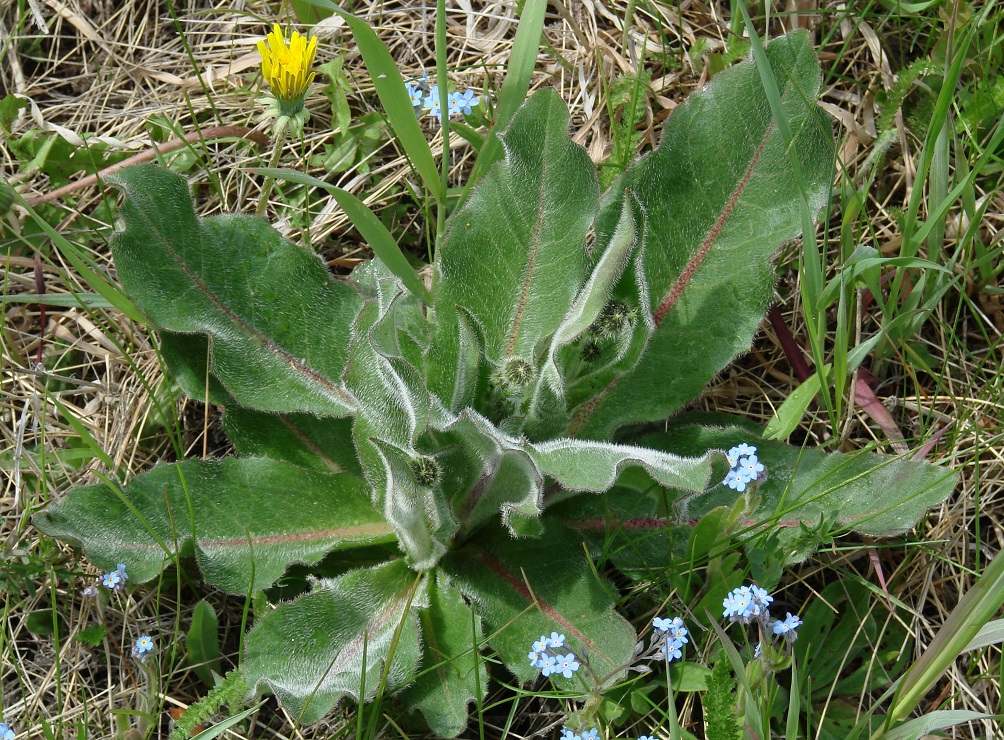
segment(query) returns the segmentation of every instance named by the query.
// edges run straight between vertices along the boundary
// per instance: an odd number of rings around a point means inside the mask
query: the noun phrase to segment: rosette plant
[[[586,150],[569,140],[567,107],[553,90],[532,94],[500,134],[505,153],[451,215],[427,285],[398,261],[369,260],[341,280],[308,250],[286,241],[262,219],[237,215],[199,218],[184,179],[154,165],[126,169],[108,180],[123,192],[122,227],[111,241],[119,279],[151,322],[174,378],[189,395],[224,407],[223,424],[238,456],[161,464],[120,487],[113,481],[77,489],[35,517],[41,530],[82,544],[92,562],[108,569],[124,562],[135,583],[154,579],[166,565],[195,561],[206,584],[240,595],[267,591],[294,563],[320,569],[306,592],[271,606],[256,598],[255,622],[245,641],[240,670],[252,691],[271,690],[303,723],[319,720],[344,696],[360,702],[388,693],[422,714],[435,733],[455,737],[488,687],[483,654],[489,650],[521,682],[536,677],[527,649],[541,634],[562,633],[605,686],[621,678],[637,644],[635,630],[615,609],[615,589],[597,573],[600,547],[615,554],[639,539],[668,553],[679,534],[718,506],[740,511],[743,538],[770,531],[792,561],[811,551],[813,527],[823,519],[837,528],[881,536],[904,531],[954,487],[953,474],[933,465],[878,455],[830,455],[760,438],[742,423],[705,423],[680,412],[752,340],[774,292],[773,254],[824,205],[831,179],[832,131],[815,106],[821,74],[807,35],[798,32],[766,46],[767,70],[748,60],[721,73],[671,113],[658,149],[634,162],[604,194]],[[729,468],[724,451],[744,441],[756,444],[768,477],[741,493],[722,483]],[[766,76],[776,79],[776,100],[768,105]]]

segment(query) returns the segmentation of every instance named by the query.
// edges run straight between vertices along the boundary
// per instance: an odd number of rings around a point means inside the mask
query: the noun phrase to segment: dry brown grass
[[[86,453],[68,417],[86,429],[120,472],[131,476],[178,452],[165,431],[163,405],[172,406],[182,421],[181,455],[214,453],[222,449],[208,417],[192,402],[173,403],[152,342],[143,329],[116,311],[50,307],[43,314],[36,303],[4,302],[1,401],[4,567],[28,574],[24,584],[9,584],[0,644],[3,715],[9,724],[42,738],[41,721],[67,728],[86,725],[90,737],[108,737],[130,722],[119,713],[143,707],[146,694],[160,707],[184,707],[203,691],[187,669],[177,669],[152,687],[125,654],[137,634],[177,635],[185,630],[198,595],[168,585],[116,594],[107,605],[81,595],[95,573],[68,548],[39,538],[28,517],[49,500],[110,470]],[[170,122],[169,140],[216,125],[257,127],[255,43],[276,15],[276,2],[178,1],[178,22],[191,51],[191,59],[163,3],[152,0],[38,0],[45,31],[9,2],[0,11],[0,90],[31,101],[14,125],[13,140],[33,129],[54,132],[75,145],[100,143],[113,152],[153,152],[152,120]],[[972,581],[975,552],[985,562],[1004,546],[999,493],[1002,487],[1000,339],[1002,308],[990,297],[959,308],[958,294],[943,306],[921,338],[943,362],[940,378],[918,375],[903,357],[889,361],[875,390],[888,406],[909,445],[947,428],[931,457],[962,471],[962,488],[916,530],[923,549],[882,549],[877,559],[894,595],[913,610],[906,626],[914,641],[902,648],[918,655]],[[612,146],[604,95],[615,75],[636,71],[643,47],[654,60],[662,51],[661,29],[673,48],[719,50],[726,45],[728,3],[707,6],[689,0],[653,18],[646,4],[620,0],[583,0],[550,6],[544,34],[553,51],[541,51],[533,86],[555,86],[572,111],[572,135],[600,163]],[[783,24],[838,29],[821,55],[833,74],[822,101],[839,123],[841,164],[853,182],[865,176],[876,138],[874,92],[891,86],[895,73],[884,34],[829,5],[821,15],[812,4]],[[515,29],[514,1],[450,0],[451,77],[460,86],[499,88]],[[766,421],[798,383],[772,329],[766,325],[751,354],[727,372],[704,394],[705,407]],[[262,149],[243,140],[197,141],[163,157],[193,157],[189,178],[207,185],[200,212],[251,211],[262,181],[248,169],[262,164]],[[15,210],[4,229],[5,295],[35,293],[39,274],[49,294],[91,290],[55,249],[34,236],[22,210]],[[409,79],[433,67],[434,2],[362,0],[354,9],[376,27]],[[876,174],[885,195],[868,203],[872,231],[882,249],[895,249],[898,232],[894,211],[914,185],[918,140],[897,115],[897,140]],[[960,659],[925,707],[966,708],[992,712],[1000,708],[1000,652],[996,648]],[[97,266],[114,276],[109,252],[91,230],[105,227],[100,188],[90,185],[52,202],[47,218],[84,246]],[[368,173],[352,168],[336,181],[378,210],[389,207],[415,177],[392,141],[371,156]],[[335,201],[324,202],[305,228],[292,225],[277,193],[272,198],[280,229],[295,239],[306,231],[336,268],[364,255]],[[707,76],[684,54],[678,66],[649,61],[654,94],[647,111],[647,145],[655,144],[659,121]],[[872,561],[857,549],[823,552],[790,578],[787,588],[804,599],[839,572],[879,585]],[[333,23],[323,29],[319,63],[342,53],[353,87],[350,103],[356,117],[372,110],[373,90],[346,29]],[[322,152],[332,126],[330,108],[316,86],[308,104],[314,116],[302,141],[288,143],[283,162],[296,167]],[[43,199],[56,185],[17,157],[8,141],[0,140],[1,171],[27,199]],[[891,447],[891,439],[859,408],[851,406],[841,430],[842,448]],[[301,730],[281,710],[262,711],[248,737],[326,737],[340,720]],[[236,661],[242,603],[213,593],[221,618],[226,661]],[[795,271],[779,287],[784,319],[799,342],[804,340]],[[31,632],[27,614],[51,614],[54,603],[65,622],[59,641]],[[109,629],[111,645],[98,650],[74,639],[80,630],[100,623]],[[456,134],[450,139],[454,182],[470,166],[470,147]],[[823,414],[815,414],[798,431],[807,441],[820,442],[830,431]],[[988,243],[1002,228],[999,206],[987,221]],[[866,335],[876,328],[874,315],[863,315],[859,329]],[[878,595],[870,605],[886,620],[893,618]],[[994,734],[990,723],[961,731]]]

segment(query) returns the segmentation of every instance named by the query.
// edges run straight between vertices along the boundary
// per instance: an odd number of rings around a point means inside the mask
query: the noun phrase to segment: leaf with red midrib
[[[362,479],[348,474],[330,474],[302,469],[286,463],[258,458],[230,458],[223,460],[190,460],[176,464],[160,465],[130,482],[121,495],[106,485],[82,487],[34,516],[34,524],[45,533],[80,541],[93,564],[110,571],[123,562],[131,579],[140,583],[155,577],[173,558],[174,550],[190,551],[194,534],[196,558],[206,582],[235,594],[268,587],[294,562],[315,563],[331,550],[394,541],[393,529],[372,506],[368,487]]]
[[[599,249],[612,238],[626,191],[637,201],[636,225],[642,244],[638,257],[613,291],[615,297],[640,311],[629,353],[606,369],[594,371],[580,383],[571,378],[567,396],[574,411],[567,432],[571,436],[605,440],[621,424],[665,418],[691,400],[737,354],[748,349],[773,293],[774,274],[770,260],[781,243],[800,234],[803,202],[789,157],[797,156],[813,213],[824,204],[830,185],[832,133],[815,106],[820,80],[818,63],[807,34],[797,32],[774,40],[766,49],[780,91],[784,110],[795,134],[790,152],[775,126],[755,64],[749,60],[716,75],[709,85],[690,96],[667,120],[659,149],[635,162],[605,197],[597,227]]]
[[[197,217],[185,179],[153,164],[124,169],[107,179],[127,193],[120,210],[125,228],[113,234],[112,247],[119,279],[140,307],[157,326],[180,333],[197,333],[212,338],[211,371],[240,404],[266,411],[308,412],[320,415],[343,416],[354,410],[355,401],[340,382],[348,354],[349,329],[362,301],[350,286],[333,278],[317,256],[285,240],[263,220],[242,216]]]
[[[441,563],[459,589],[475,603],[484,621],[489,643],[520,681],[531,681],[540,671],[530,665],[527,656],[533,642],[553,631],[566,635],[567,648],[581,659],[587,654],[595,671],[611,684],[632,656],[636,638],[633,627],[614,610],[612,586],[598,579],[584,553],[582,541],[555,521],[549,521],[541,539],[514,539],[497,527],[490,528],[465,547],[450,553]],[[557,677],[559,686],[566,680]]]

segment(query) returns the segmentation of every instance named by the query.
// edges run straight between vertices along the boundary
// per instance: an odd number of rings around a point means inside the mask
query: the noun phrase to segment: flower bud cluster
[[[633,322],[637,315],[637,311],[631,309],[623,300],[613,300],[606,304],[588,331],[596,337],[605,338],[616,337],[622,330]]]

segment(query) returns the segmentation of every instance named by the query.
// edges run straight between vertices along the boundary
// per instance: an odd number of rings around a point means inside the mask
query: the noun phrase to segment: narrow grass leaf
[[[882,740],[917,740],[921,738],[931,736],[931,733],[957,726],[964,723],[989,719],[997,719],[1001,717],[969,710],[936,710],[913,719],[881,735]]]
[[[333,11],[345,20],[352,33],[393,132],[427,188],[441,204],[446,197],[429,143],[416,117],[403,80],[396,63],[386,46],[367,23],[328,0],[306,0],[310,4]]]
[[[29,304],[40,303],[51,307],[68,308],[76,308],[80,307],[91,308],[118,308],[113,303],[97,293],[57,294],[8,294],[0,295],[0,301],[7,303]]]
[[[965,652],[976,650],[980,648],[1004,642],[1004,619],[999,619],[988,623],[983,627],[965,648]]]
[[[502,89],[499,95],[495,121],[486,138],[466,187],[464,200],[471,189],[503,154],[498,132],[504,130],[520,106],[526,98],[539,47],[547,4],[547,0],[526,0],[520,18]]]
[[[906,717],[916,707],[945,671],[977,636],[984,625],[996,615],[1004,602],[1004,558],[998,553],[989,564],[972,588],[966,592],[922,655],[907,672],[893,701],[888,714],[888,724],[892,724]]]
[[[134,303],[128,299],[121,290],[92,267],[81,251],[58,232],[21,199],[19,204],[24,207],[36,223],[71,264],[78,275],[109,303],[135,322],[146,325],[148,320]]]
[[[322,188],[330,193],[377,256],[395,276],[399,278],[410,293],[420,299],[427,305],[431,304],[431,297],[421,278],[406,258],[391,233],[367,205],[350,192],[301,172],[285,168],[255,168],[257,173],[298,184]]]
[[[240,723],[263,706],[266,701],[262,701],[257,704],[228,718],[205,730],[194,736],[191,740],[211,740],[219,736],[231,728]]]

